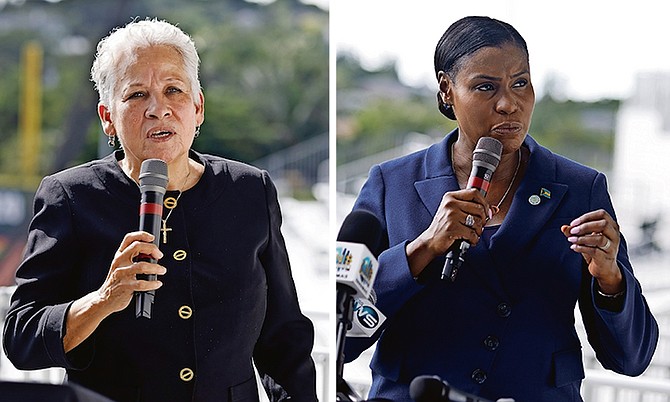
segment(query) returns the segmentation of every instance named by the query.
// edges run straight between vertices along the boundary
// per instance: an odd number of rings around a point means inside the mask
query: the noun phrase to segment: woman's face
[[[500,140],[504,145],[503,153],[515,152],[521,145],[529,129],[535,98],[534,90],[531,82],[530,71],[526,55],[521,48],[513,44],[506,44],[501,47],[485,47],[461,61],[462,65],[453,82],[444,74],[440,74],[440,88],[446,95],[444,100],[453,105],[461,136],[474,149],[479,138],[487,136]]]
[[[118,136],[130,165],[138,170],[143,160],[150,158],[160,158],[169,164],[181,158],[188,158],[188,151],[192,144],[197,126],[201,125],[204,119],[204,99],[201,92],[195,96],[191,93],[191,83],[184,68],[182,58],[176,50],[167,46],[155,46],[137,50],[127,62],[120,61],[118,79],[112,93],[110,105],[99,105],[98,110],[105,134]]]

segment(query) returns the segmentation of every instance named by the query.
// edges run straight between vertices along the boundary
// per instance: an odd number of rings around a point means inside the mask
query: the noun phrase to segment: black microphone
[[[147,232],[154,235],[154,245],[159,246],[160,230],[162,218],[163,199],[165,194],[168,181],[168,174],[167,164],[163,161],[159,159],[147,159],[142,162],[139,178],[141,195],[141,201],[139,213],[139,230]],[[135,292],[135,312],[136,318],[142,317],[151,318],[152,311],[155,295],[155,290],[144,292]],[[157,280],[156,274],[138,274],[136,279],[147,280]],[[149,256],[141,253],[135,260],[156,263],[157,261]]]
[[[454,388],[437,376],[422,375],[414,378],[410,384],[409,393],[411,398],[417,402],[493,402],[475,395],[459,391]],[[513,402],[513,400],[503,399],[498,402],[509,401]]]
[[[336,245],[337,254],[336,267],[336,276],[337,288],[345,290],[351,294],[361,298],[369,298],[377,270],[377,258],[381,251],[382,228],[381,224],[375,215],[368,211],[360,209],[353,211],[345,218],[338,234]]]
[[[369,211],[361,209],[354,210],[345,217],[337,237],[337,242],[346,242],[362,244],[366,246],[373,254],[377,258],[381,252],[382,230],[381,223],[373,213]]]
[[[478,142],[473,154],[473,163],[471,172],[466,189],[474,188],[478,189],[483,196],[486,196],[493,175],[500,161],[503,148],[502,142],[490,137],[481,137]],[[448,252],[441,276],[442,281],[448,278],[453,282],[455,280],[458,270],[464,261],[464,255],[471,245],[466,241],[458,240],[453,243]]]

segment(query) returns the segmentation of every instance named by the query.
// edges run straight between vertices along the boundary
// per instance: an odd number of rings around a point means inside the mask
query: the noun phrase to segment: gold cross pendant
[[[162,228],[160,229],[162,233],[163,240],[163,244],[167,244],[167,232],[172,231],[172,229],[167,227],[167,222],[166,220],[162,220]]]

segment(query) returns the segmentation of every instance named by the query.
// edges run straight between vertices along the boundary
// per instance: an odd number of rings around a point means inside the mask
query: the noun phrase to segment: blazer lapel
[[[555,156],[535,142],[531,137],[527,136],[525,142],[531,152],[531,158],[525,176],[515,194],[509,211],[503,223],[491,240],[490,250],[471,248],[469,252],[471,262],[478,261],[473,264],[468,264],[468,259],[466,254],[466,265],[487,285],[498,293],[506,293],[501,287],[501,280],[492,272],[499,271],[488,269],[493,265],[504,267],[512,263],[527,245],[545,225],[557,209],[568,189],[567,185],[555,181],[556,173]],[[429,148],[424,161],[425,171],[424,179],[417,180],[414,184],[415,190],[431,217],[435,215],[445,192],[458,190],[459,186],[450,163],[449,145],[457,138],[457,131],[452,131],[445,139]]]
[[[557,209],[568,189],[567,185],[555,181],[556,173],[556,165],[554,157],[550,152],[540,146],[531,138],[527,136],[526,143],[531,151],[531,158],[525,177],[516,192],[509,211],[503,223],[497,233],[491,238],[491,250],[497,262],[506,261],[512,261],[545,225]]]
[[[428,148],[424,161],[424,178],[416,181],[414,186],[422,202],[432,217],[434,217],[443,196],[447,192],[459,189],[457,180],[451,167],[449,146],[457,137],[457,130],[454,130],[438,143]]]
[[[434,217],[439,207],[442,198],[447,191],[454,191],[459,189],[457,181],[454,176],[443,176],[415,182],[414,186],[422,202],[432,217]]]
[[[414,183],[415,190],[432,219],[435,215],[440,205],[443,196],[446,192],[459,190],[458,182],[450,163],[451,159],[449,147],[452,142],[456,140],[457,132],[453,131],[440,142],[429,148],[424,161],[425,171],[425,178]],[[501,281],[487,268],[494,264],[491,254],[485,249],[479,245],[470,249],[466,255],[463,270],[468,270],[470,274],[477,275],[479,283],[490,288],[495,294],[504,295],[504,291],[501,287]],[[439,258],[439,268],[443,266],[446,255]],[[454,284],[442,282],[451,286],[459,286],[458,278]]]

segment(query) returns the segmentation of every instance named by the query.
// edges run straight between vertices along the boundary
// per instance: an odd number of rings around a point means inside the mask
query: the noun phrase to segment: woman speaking
[[[106,157],[45,177],[37,191],[25,257],[17,273],[17,286],[4,327],[4,343],[8,356],[18,369],[65,367],[68,380],[117,401],[237,401],[258,400],[254,364],[277,400],[290,397],[294,401],[316,401],[314,365],[310,356],[314,334],[311,322],[301,314],[280,227],[281,217],[275,188],[267,173],[250,166],[190,150],[204,120],[204,99],[198,76],[199,59],[193,41],[180,29],[164,21],[139,20],[114,31],[99,43],[91,74],[99,95],[98,115],[111,146],[120,141],[121,148]],[[143,161],[154,158],[166,161],[168,178],[158,248],[151,233],[137,231],[140,202],[140,170]],[[136,318],[132,302],[134,292],[156,291],[151,319]],[[140,254],[152,257],[157,263],[136,261]],[[137,275],[157,275],[155,280],[141,280]]]

